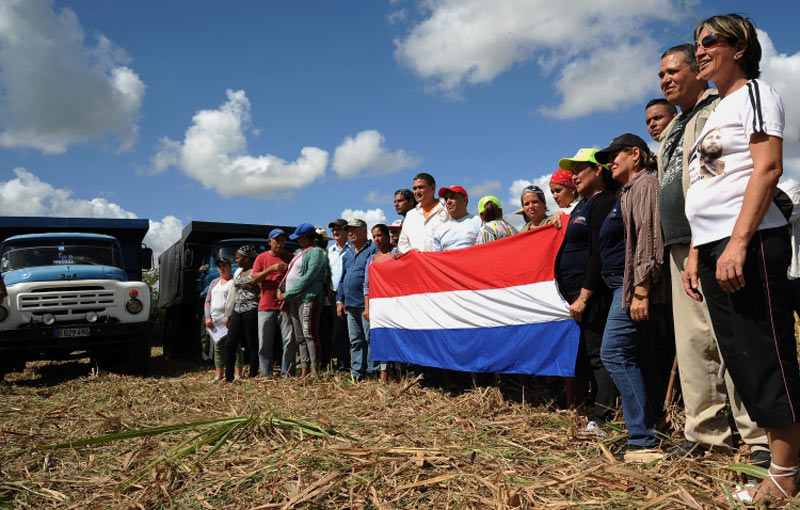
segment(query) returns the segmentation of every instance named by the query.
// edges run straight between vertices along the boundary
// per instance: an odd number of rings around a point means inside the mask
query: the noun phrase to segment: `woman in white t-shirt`
[[[782,147],[784,112],[780,97],[770,85],[758,79],[761,49],[753,23],[737,14],[710,17],[695,28],[698,77],[714,83],[722,99],[709,118],[689,156],[690,185],[686,197],[686,213],[691,227],[693,248],[683,277],[686,293],[699,301],[705,297],[722,356],[750,417],[767,432],[772,461],[768,475],[751,494],[743,491],[741,498],[789,497],[795,494],[800,443],[800,378],[786,273],[791,256],[786,218],[773,201],[775,189],[782,172]]]

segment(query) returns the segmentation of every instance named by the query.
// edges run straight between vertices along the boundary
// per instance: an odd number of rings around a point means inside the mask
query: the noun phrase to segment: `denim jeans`
[[[657,415],[656,407],[660,404],[652,399],[659,391],[658,369],[655,360],[655,336],[651,332],[650,321],[635,322],[630,318],[630,308],[622,308],[622,277],[616,276],[604,277],[612,295],[612,301],[602,341],[601,352],[602,361],[620,393],[628,436],[628,445],[650,447],[657,443],[655,428]]]
[[[354,377],[364,377],[368,374],[372,374],[378,369],[377,364],[370,360],[369,334],[369,322],[363,317],[364,307],[346,307],[351,355],[351,372]]]
[[[278,320],[282,338],[283,351],[281,367],[281,374],[284,378],[288,375],[294,375],[296,362],[296,352],[293,335],[293,330],[288,313],[280,310],[259,310],[258,315],[259,345],[259,358],[262,377],[273,374],[274,355],[273,344],[276,331],[276,323]]]

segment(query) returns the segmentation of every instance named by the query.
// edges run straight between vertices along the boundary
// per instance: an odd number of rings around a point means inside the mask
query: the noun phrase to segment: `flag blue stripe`
[[[375,328],[370,331],[371,359],[386,362],[394,361],[461,371],[558,376],[573,376],[579,341],[579,326],[573,319],[541,323],[483,328],[432,330],[416,330],[385,328]]]

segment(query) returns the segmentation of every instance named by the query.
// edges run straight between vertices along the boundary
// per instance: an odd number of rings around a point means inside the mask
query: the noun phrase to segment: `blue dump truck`
[[[241,245],[252,244],[260,253],[268,249],[267,237],[273,228],[281,228],[288,234],[294,233],[294,227],[283,226],[192,221],[183,228],[181,238],[159,256],[160,279],[158,307],[164,310],[161,334],[165,356],[169,358],[209,359],[211,347],[203,326],[203,318],[205,298],[210,282],[219,276],[214,261],[220,257],[225,257],[231,262],[235,271],[235,252]],[[299,246],[294,242],[288,241],[285,249],[292,252]]]
[[[141,243],[150,226],[147,219],[54,218],[43,217],[0,217],[0,270],[9,295],[0,305],[0,378],[12,371],[22,371],[27,361],[69,359],[91,356],[100,368],[145,374],[150,358],[151,310],[152,297],[149,286],[142,282],[142,271],[152,267],[152,251]]]

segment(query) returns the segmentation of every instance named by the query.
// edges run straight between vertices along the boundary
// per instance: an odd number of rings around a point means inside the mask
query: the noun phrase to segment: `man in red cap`
[[[474,245],[482,224],[480,217],[467,213],[468,196],[467,192],[462,186],[450,186],[441,188],[438,193],[439,197],[444,199],[447,210],[451,220],[439,226],[434,235],[433,242],[433,251],[445,251],[469,247]]]

